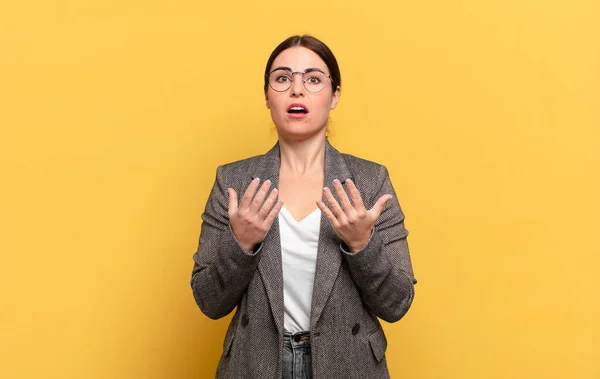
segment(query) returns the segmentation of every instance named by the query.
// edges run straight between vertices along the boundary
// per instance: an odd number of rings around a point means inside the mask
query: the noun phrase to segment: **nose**
[[[290,89],[290,92],[291,96],[300,96],[304,94],[304,89],[303,78],[302,73],[293,73],[294,81],[293,79],[292,85]]]

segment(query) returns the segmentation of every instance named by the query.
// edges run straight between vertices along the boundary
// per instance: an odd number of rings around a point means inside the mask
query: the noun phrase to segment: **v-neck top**
[[[300,221],[295,220],[289,211],[283,206],[278,216],[282,257],[284,308],[284,329],[292,334],[302,331],[308,331],[310,327],[310,317],[313,288],[315,273],[321,216],[321,212],[318,208]]]

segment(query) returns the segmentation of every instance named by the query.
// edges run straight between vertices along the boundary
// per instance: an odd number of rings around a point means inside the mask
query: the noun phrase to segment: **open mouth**
[[[288,114],[306,114],[308,113],[308,109],[302,104],[291,104],[288,108],[287,110]]]

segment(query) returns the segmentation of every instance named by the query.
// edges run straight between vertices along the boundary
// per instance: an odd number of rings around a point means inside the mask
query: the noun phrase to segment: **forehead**
[[[295,46],[282,51],[275,59],[270,69],[277,67],[288,67],[292,69],[292,71],[304,71],[309,68],[318,68],[326,72],[328,72],[327,64],[314,52],[307,48],[299,46]]]

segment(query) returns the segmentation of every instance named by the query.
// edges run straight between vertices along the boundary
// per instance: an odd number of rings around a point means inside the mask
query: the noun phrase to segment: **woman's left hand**
[[[336,233],[346,244],[352,253],[360,251],[369,241],[374,225],[382,212],[385,204],[393,196],[389,194],[382,195],[370,210],[366,210],[359,192],[354,183],[349,179],[345,181],[351,199],[349,199],[340,181],[336,178],[333,182],[333,186],[340,201],[340,203],[335,199],[330,189],[326,186],[323,191],[329,207],[321,201],[317,201],[317,204],[323,214],[328,218]]]

